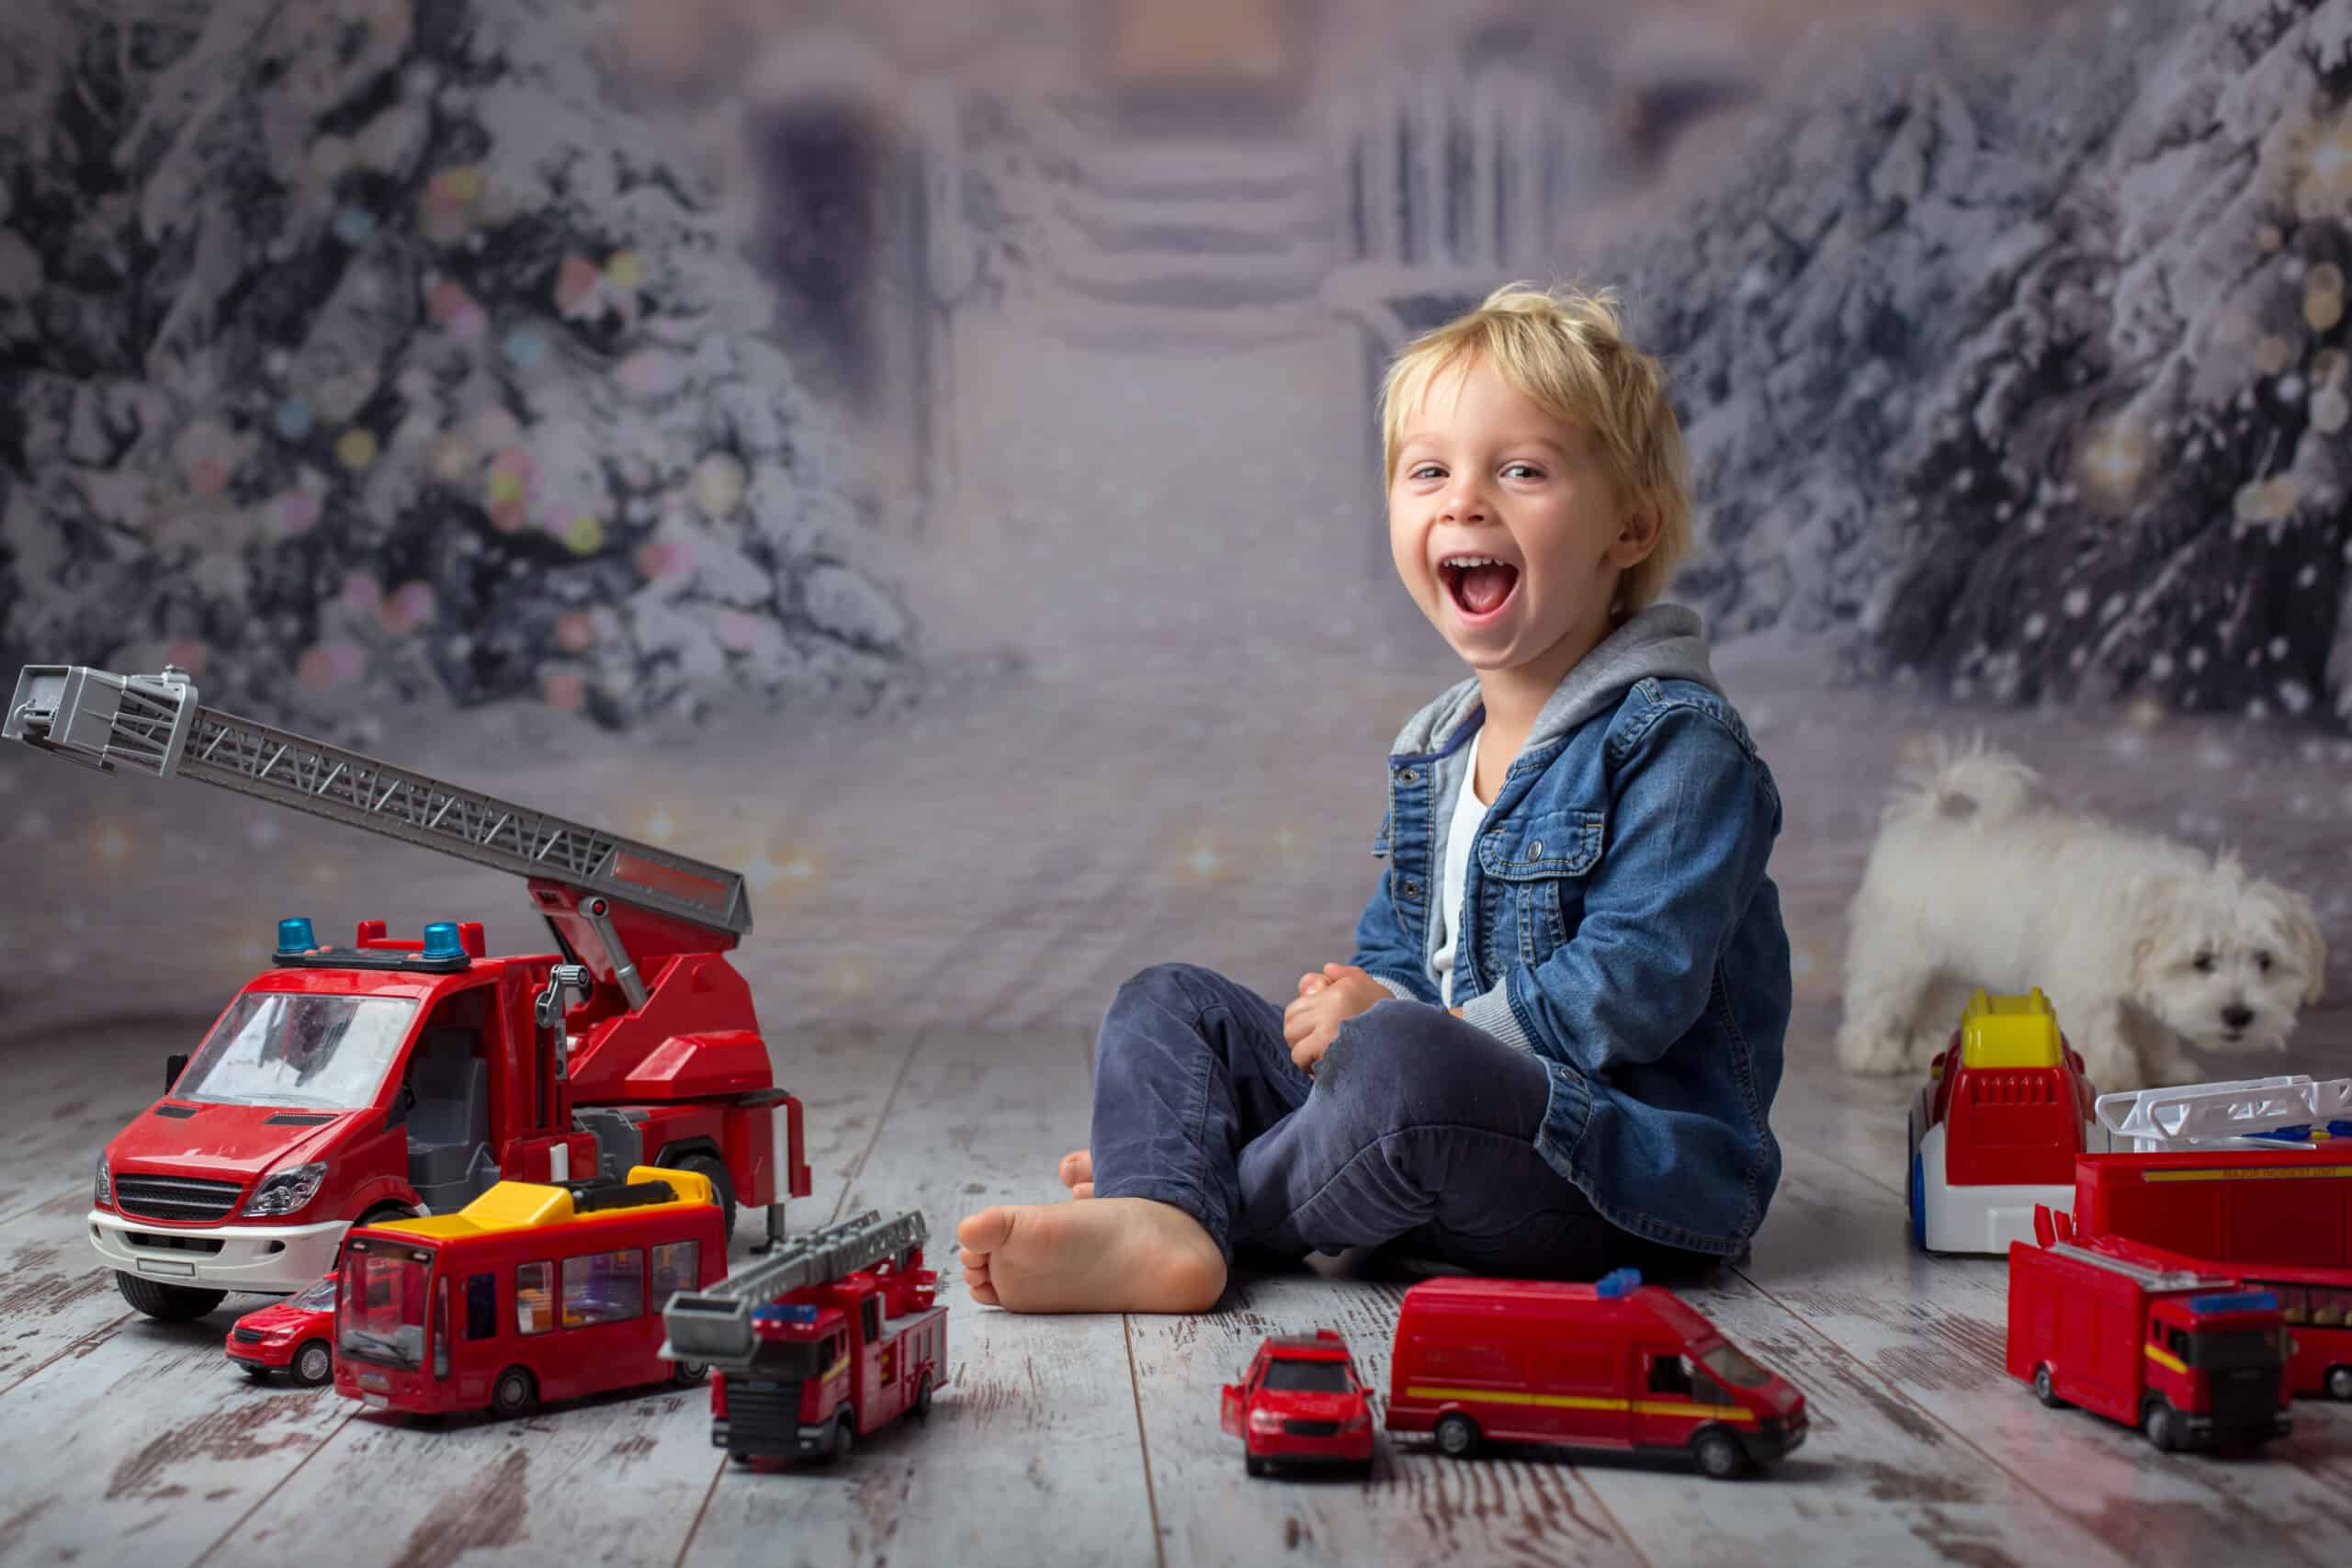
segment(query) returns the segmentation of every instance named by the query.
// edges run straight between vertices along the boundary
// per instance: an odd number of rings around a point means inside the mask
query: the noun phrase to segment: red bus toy
[[[333,1381],[334,1321],[339,1276],[332,1272],[292,1296],[240,1316],[225,1339],[228,1359],[257,1381],[283,1372],[303,1386],[323,1386]]]
[[[1433,1432],[1441,1452],[1462,1458],[1489,1440],[1689,1452],[1703,1473],[1719,1480],[1785,1455],[1803,1442],[1808,1426],[1802,1393],[1747,1358],[1699,1313],[1663,1287],[1641,1284],[1638,1271],[1622,1268],[1594,1285],[1460,1277],[1425,1280],[1406,1291],[1396,1330],[1385,1427],[1390,1432]]]
[[[945,1366],[947,1307],[936,1301],[936,1272],[922,1267],[923,1216],[911,1210],[888,1220],[874,1211],[785,1242],[710,1288],[676,1295],[663,1313],[670,1335],[661,1354],[711,1369],[712,1442],[740,1462],[799,1456],[839,1461],[857,1441],[907,1413],[925,1421]]]
[[[2335,1400],[2352,1400],[2352,1269],[2281,1266],[2256,1266],[2239,1270],[2245,1289],[2267,1292],[2277,1298],[2289,1341],[2288,1382],[2296,1397],[2323,1394]]]
[[[526,1414],[543,1403],[663,1382],[690,1386],[703,1380],[704,1369],[662,1359],[662,1307],[673,1294],[713,1282],[725,1269],[720,1213],[709,1179],[696,1172],[639,1166],[620,1180],[557,1184],[502,1181],[458,1213],[356,1227],[346,1238],[335,1325],[335,1386],[372,1408],[426,1415],[482,1408],[500,1417]]]
[[[2048,1406],[2072,1404],[2140,1430],[2156,1448],[2251,1448],[2290,1430],[2284,1325],[2276,1298],[2186,1258],[2111,1235],[2076,1240],[2048,1232],[2046,1211],[2036,1218],[2045,1239],[2012,1244],[2006,1366]]]
[[[1320,1328],[1312,1335],[1268,1337],[1261,1346],[1240,1382],[1224,1385],[1221,1392],[1221,1429],[1243,1440],[1246,1471],[1251,1477],[1266,1475],[1275,1463],[1352,1465],[1370,1474],[1374,1443],[1370,1394],[1340,1333]]]

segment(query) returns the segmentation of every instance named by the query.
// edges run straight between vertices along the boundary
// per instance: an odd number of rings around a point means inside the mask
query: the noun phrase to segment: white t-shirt
[[[1488,802],[1480,801],[1475,791],[1482,728],[1473,736],[1466,767],[1449,829],[1440,903],[1441,916],[1440,944],[1431,959],[1445,1007],[1453,1007],[1453,957],[1466,880],[1466,870]]]

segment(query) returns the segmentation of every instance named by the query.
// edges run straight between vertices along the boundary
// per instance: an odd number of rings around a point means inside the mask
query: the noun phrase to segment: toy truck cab
[[[1462,1458],[1489,1440],[1689,1452],[1703,1473],[1721,1480],[1790,1453],[1807,1435],[1807,1416],[1803,1393],[1746,1356],[1697,1311],[1662,1287],[1642,1285],[1637,1271],[1625,1268],[1592,1285],[1458,1277],[1424,1280],[1406,1292],[1397,1320],[1385,1425],[1390,1432],[1433,1432],[1441,1452]]]
[[[1246,1472],[1252,1476],[1265,1475],[1273,1464],[1313,1463],[1359,1466],[1368,1475],[1374,1455],[1370,1394],[1340,1333],[1320,1328],[1311,1335],[1270,1337],[1263,1341],[1240,1382],[1221,1389],[1221,1429],[1243,1440]]]
[[[2077,1156],[2106,1145],[2081,1058],[2065,1043],[2047,998],[2037,988],[2024,996],[1992,996],[1980,988],[1971,998],[1950,1044],[1930,1065],[1930,1079],[1918,1092],[1909,1115],[1907,1201],[1913,1244],[1928,1251],[2000,1254],[2014,1241],[2030,1238],[2036,1204],[2064,1204],[2071,1195]]]

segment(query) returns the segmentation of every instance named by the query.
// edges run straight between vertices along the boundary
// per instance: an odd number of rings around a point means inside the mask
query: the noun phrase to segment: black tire
[[[1480,1445],[1481,1435],[1476,1422],[1461,1413],[1450,1413],[1437,1420],[1435,1430],[1436,1443],[1440,1451],[1452,1458],[1465,1458],[1475,1453]]]
[[[2143,1414],[2142,1431],[2152,1446],[2163,1452],[2173,1452],[2178,1446],[2177,1421],[2172,1407],[2166,1400],[2160,1396],[2150,1400]]]
[[[492,1416],[501,1418],[512,1418],[526,1416],[538,1408],[538,1393],[535,1380],[527,1370],[518,1367],[510,1367],[499,1374],[492,1386],[488,1408]]]
[[[673,1364],[673,1379],[677,1387],[690,1389],[708,1382],[709,1365],[696,1361],[678,1361]]]
[[[2338,1400],[2352,1400],[2352,1367],[2340,1366],[2330,1369],[2324,1379],[2324,1390],[2330,1397]]]
[[[149,1317],[164,1322],[191,1322],[210,1313],[225,1299],[226,1292],[166,1284],[126,1271],[115,1271],[119,1292],[130,1306]]]
[[[845,1461],[854,1449],[854,1434],[850,1416],[845,1412],[836,1420],[831,1440],[827,1450],[820,1457],[823,1462],[836,1464]]]
[[[1747,1461],[1746,1450],[1736,1437],[1720,1427],[1711,1427],[1699,1432],[1692,1441],[1694,1458],[1701,1472],[1710,1479],[1725,1480],[1737,1476],[1745,1471]]]
[[[738,1210],[738,1206],[730,1178],[723,1162],[707,1154],[696,1153],[662,1163],[670,1168],[700,1174],[711,1182],[722,1212],[722,1243],[730,1248]]]
[[[368,1210],[356,1224],[372,1224],[388,1221],[411,1219],[418,1217],[418,1211],[410,1205],[397,1201],[387,1201],[376,1205]]]
[[[1258,1456],[1248,1454],[1245,1450],[1245,1469],[1247,1475],[1252,1478],[1261,1478],[1270,1474],[1272,1466],[1268,1461]]]
[[[918,1421],[926,1424],[932,1406],[933,1392],[933,1376],[927,1371],[922,1375],[912,1406],[912,1413]]]
[[[324,1338],[308,1340],[298,1348],[288,1364],[289,1372],[296,1383],[308,1387],[320,1387],[334,1382],[334,1365],[331,1347]]]
[[[2032,1380],[2033,1393],[2043,1405],[2053,1408],[2065,1407],[2069,1402],[2055,1393],[2052,1372],[2048,1363],[2036,1367]]]

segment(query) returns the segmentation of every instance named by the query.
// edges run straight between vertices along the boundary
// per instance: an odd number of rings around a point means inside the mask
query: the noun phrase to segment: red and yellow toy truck
[[[1796,1389],[1747,1358],[1699,1313],[1663,1287],[1641,1284],[1638,1271],[1624,1268],[1593,1284],[1447,1277],[1416,1283],[1404,1295],[1396,1329],[1385,1427],[1394,1432],[1434,1432],[1440,1451],[1461,1458],[1489,1440],[1689,1452],[1703,1473],[1718,1480],[1784,1456],[1803,1442],[1808,1427],[1804,1399]]]
[[[2158,1450],[2251,1448],[2290,1430],[2284,1325],[2275,1298],[2185,1258],[2115,1236],[2072,1240],[2054,1235],[2010,1247],[2007,1366],[2047,1405],[2074,1404],[2140,1430]]]
[[[1329,1328],[1308,1335],[1267,1337],[1239,1382],[1224,1385],[1221,1391],[1221,1429],[1243,1440],[1246,1472],[1251,1476],[1265,1476],[1275,1464],[1348,1465],[1371,1472],[1374,1444],[1370,1391],[1363,1382],[1340,1334]]]
[[[560,1184],[502,1181],[458,1213],[356,1226],[346,1238],[336,1319],[335,1386],[371,1408],[430,1416],[478,1408],[503,1417],[526,1414],[541,1404],[659,1382],[698,1383],[704,1369],[663,1359],[662,1310],[673,1294],[711,1283],[725,1271],[721,1216],[710,1181],[698,1172],[639,1167],[615,1179]]]
[[[97,1159],[88,1234],[131,1306],[154,1317],[185,1321],[211,1311],[230,1290],[290,1293],[330,1271],[350,1224],[459,1208],[500,1179],[563,1182],[651,1164],[699,1172],[716,1190],[729,1229],[738,1203],[766,1206],[773,1240],[786,1197],[808,1192],[798,1100],[775,1088],[747,985],[724,956],[752,927],[741,875],[203,706],[182,672],[128,678],[82,667],[28,666],[20,678],[0,735],[108,772],[124,762],[164,778],[189,777],[521,875],[557,952],[490,957],[477,922],[434,922],[420,941],[388,939],[383,921],[360,921],[350,947],[323,947],[307,918],[280,921],[275,964],[233,997],[193,1055],[166,1065],[166,1096],[112,1140]]]
[[[923,1217],[915,1211],[887,1220],[876,1211],[784,1243],[708,1289],[674,1297],[664,1314],[670,1335],[662,1353],[711,1367],[712,1442],[740,1462],[799,1455],[837,1461],[849,1453],[854,1442],[906,1413],[925,1421],[945,1366],[947,1307],[936,1301],[936,1272],[922,1267]]]
[[[323,1386],[333,1381],[334,1317],[338,1295],[338,1275],[331,1273],[287,1300],[277,1301],[239,1317],[223,1344],[230,1360],[257,1381],[283,1372],[303,1386]]]
[[[1909,1116],[1907,1201],[1914,1245],[1927,1251],[1999,1254],[2012,1242],[2031,1236],[2034,1206],[2064,1202],[2079,1156],[2106,1143],[2094,1115],[2094,1094],[2078,1055],[2067,1046],[2047,998],[2037,988],[2021,997],[1973,993],[1947,1049],[1930,1063],[1930,1081],[1918,1091]]]

